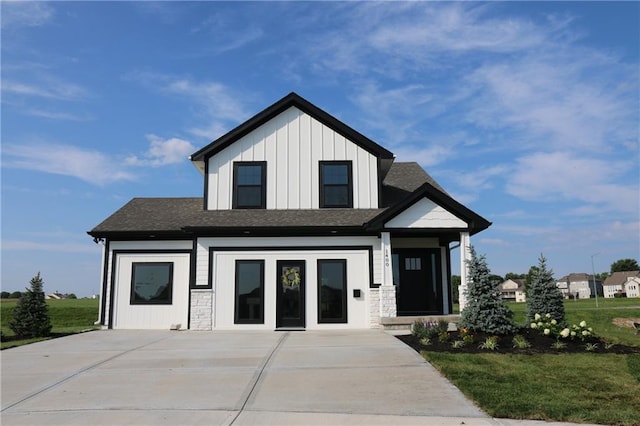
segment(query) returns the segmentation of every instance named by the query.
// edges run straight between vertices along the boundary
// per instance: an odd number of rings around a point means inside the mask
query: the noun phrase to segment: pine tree
[[[563,296],[553,277],[553,271],[547,269],[546,258],[541,254],[539,258],[539,262],[538,266],[531,275],[531,281],[527,289],[526,298],[527,307],[526,311],[527,323],[531,322],[536,314],[544,315],[548,314],[560,324],[565,323],[565,314],[563,300]]]
[[[48,307],[45,301],[43,289],[43,281],[39,273],[30,280],[31,288],[26,291],[19,300],[15,308],[13,318],[8,325],[14,333],[19,337],[44,337],[49,335],[52,327],[48,311]]]
[[[467,297],[467,304],[461,314],[460,326],[468,329],[494,334],[507,334],[515,332],[516,328],[512,320],[513,313],[504,303],[498,289],[498,282],[491,279],[485,256],[477,256],[474,248],[470,247],[471,258],[468,262],[469,280],[466,293]]]

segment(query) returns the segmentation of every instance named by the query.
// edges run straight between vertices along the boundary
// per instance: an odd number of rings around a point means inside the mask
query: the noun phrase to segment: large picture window
[[[351,161],[324,161],[320,163],[319,173],[320,175],[320,207],[327,208],[353,208],[352,168]]]
[[[347,323],[347,295],[346,260],[340,259],[338,260],[318,260],[318,323]]]
[[[235,324],[264,324],[264,260],[236,260],[235,285]]]
[[[132,276],[130,304],[172,304],[173,268],[173,263],[169,262],[134,262],[132,265]]]
[[[266,162],[234,162],[233,209],[262,209],[266,208]]]

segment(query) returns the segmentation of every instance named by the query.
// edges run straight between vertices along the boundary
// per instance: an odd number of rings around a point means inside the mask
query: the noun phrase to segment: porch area
[[[411,326],[415,321],[420,320],[427,322],[445,320],[449,322],[449,330],[453,330],[457,329],[457,324],[461,318],[459,314],[451,314],[449,315],[428,315],[410,316],[384,317],[380,318],[380,324],[383,329],[388,331],[401,332],[403,331],[410,332]]]

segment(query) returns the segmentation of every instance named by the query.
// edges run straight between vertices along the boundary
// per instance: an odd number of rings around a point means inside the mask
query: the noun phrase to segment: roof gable
[[[640,277],[640,271],[618,271],[613,273],[604,280],[604,285],[619,285],[623,284],[631,277]]]
[[[326,112],[317,107],[293,92],[283,98],[227,133],[191,155],[190,158],[200,170],[204,170],[204,161],[214,155],[291,107],[295,107],[322,123],[377,157],[383,160],[389,160],[385,170],[389,167],[394,157],[392,153],[386,149]]]
[[[491,223],[476,213],[461,204],[448,195],[427,182],[422,185],[414,191],[402,201],[387,209],[368,225],[371,227],[376,228],[386,227],[396,217],[400,215],[425,198],[441,208],[440,212],[444,211],[448,213],[447,219],[452,220],[454,217],[462,221],[457,224],[465,224],[459,229],[467,229],[472,235],[489,227]],[[426,206],[423,201],[422,207]]]
[[[466,228],[467,223],[428,198],[424,197],[385,223],[385,227],[390,228],[428,228],[432,227],[439,228]]]

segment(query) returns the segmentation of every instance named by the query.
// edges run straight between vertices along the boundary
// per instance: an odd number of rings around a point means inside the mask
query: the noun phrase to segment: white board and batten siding
[[[427,198],[423,198],[384,224],[386,228],[467,228],[468,224],[442,207]]]
[[[266,123],[251,132],[216,154],[208,160],[208,184],[207,205],[210,210],[224,210],[232,208],[233,181],[233,161],[267,161],[266,184],[266,209],[319,209],[319,161],[351,161],[353,177],[353,208],[378,208],[378,181],[377,158],[373,155],[335,131],[295,107],[291,107]]]
[[[111,302],[110,298],[114,297],[112,322],[111,326],[115,329],[161,329],[168,330],[173,324],[181,324],[182,328],[187,328],[188,320],[189,280],[190,268],[190,254],[183,251],[192,249],[192,241],[143,241],[123,242],[115,241],[110,243],[110,252],[108,260],[108,271],[113,271],[108,274],[107,283],[111,282],[111,273],[115,273],[114,280],[114,295],[109,294],[106,300],[107,312]],[[132,305],[130,300],[131,296],[132,265],[137,262],[173,262],[172,304],[168,305]],[[106,312],[108,319],[111,313]],[[108,293],[111,286],[107,285]],[[119,253],[114,257],[114,251]],[[112,266],[115,261],[115,270]]]

